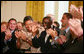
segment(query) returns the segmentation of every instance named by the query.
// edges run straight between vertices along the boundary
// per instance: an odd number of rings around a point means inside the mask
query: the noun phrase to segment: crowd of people
[[[13,18],[12,18],[7,22],[1,22],[1,43],[2,49],[3,51],[1,52],[6,53],[83,53],[83,8],[80,7],[80,8],[75,7],[77,6],[71,5],[70,10],[70,12],[64,13],[61,20],[62,24],[63,25],[61,25],[56,21],[54,20],[54,16],[51,14],[46,15],[48,16],[43,17],[42,23],[40,22],[35,22],[31,16],[25,16],[23,22],[17,22],[17,20]],[[59,26],[60,26],[62,27],[60,29]]]

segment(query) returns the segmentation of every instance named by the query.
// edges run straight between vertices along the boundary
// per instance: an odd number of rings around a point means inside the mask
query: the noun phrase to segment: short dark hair
[[[52,24],[52,18],[48,16],[46,16],[45,18],[44,16],[42,23],[43,23],[45,19],[49,19],[49,20]]]
[[[11,18],[8,22],[8,24],[11,20],[15,20],[13,21],[17,22],[17,20],[13,18]]]
[[[60,24],[59,26],[59,24],[56,20],[54,23],[56,24],[59,29]]]
[[[23,23],[25,24],[26,21],[30,20],[34,21],[33,20],[31,16],[28,16],[24,17],[24,19]]]
[[[46,26],[47,24],[47,28],[45,29],[47,29],[51,28],[52,22],[52,21],[51,17],[46,16],[45,18],[44,16],[42,23],[44,27],[44,22],[45,24],[44,20],[46,19],[50,21],[48,22],[47,22]]]
[[[73,17],[71,13],[64,13],[64,16],[65,14],[68,19],[72,19]]]

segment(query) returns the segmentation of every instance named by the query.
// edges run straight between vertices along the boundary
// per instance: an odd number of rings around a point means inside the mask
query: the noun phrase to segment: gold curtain
[[[27,1],[26,11],[26,15],[29,16],[30,16],[35,20],[33,21],[38,21],[42,22],[42,19],[44,15],[44,1]]]
[[[83,1],[69,1],[69,11],[70,9],[70,5],[72,4],[78,7],[81,6],[83,6]]]

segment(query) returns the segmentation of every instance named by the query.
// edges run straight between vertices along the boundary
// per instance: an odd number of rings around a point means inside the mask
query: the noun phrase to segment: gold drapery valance
[[[44,1],[27,1],[26,12],[27,17],[28,15],[30,16],[35,20],[33,21],[38,21],[42,22],[42,19],[44,15]]]

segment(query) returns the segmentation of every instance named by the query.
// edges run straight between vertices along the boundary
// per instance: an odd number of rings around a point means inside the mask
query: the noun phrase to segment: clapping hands
[[[46,30],[47,33],[53,37],[51,38],[55,38],[56,35],[57,37],[57,31],[50,28],[51,29]]]
[[[75,35],[80,36],[82,33],[83,35],[83,30],[81,26],[81,21],[78,19],[70,19],[69,21],[69,25],[70,29]]]
[[[30,25],[31,27],[31,31],[34,37],[36,35],[39,27],[40,27],[38,23],[34,22]]]
[[[73,16],[74,18],[81,19],[82,21],[83,17],[83,8],[82,7],[78,8],[74,5],[71,5],[70,8],[70,12]]]
[[[5,35],[5,40],[9,40],[10,39],[12,35],[11,36],[11,32],[8,28],[5,33],[6,37]]]
[[[21,31],[15,31],[15,34],[16,38],[20,39],[18,38],[20,38],[24,40],[26,40],[27,36],[26,38],[26,34]]]

